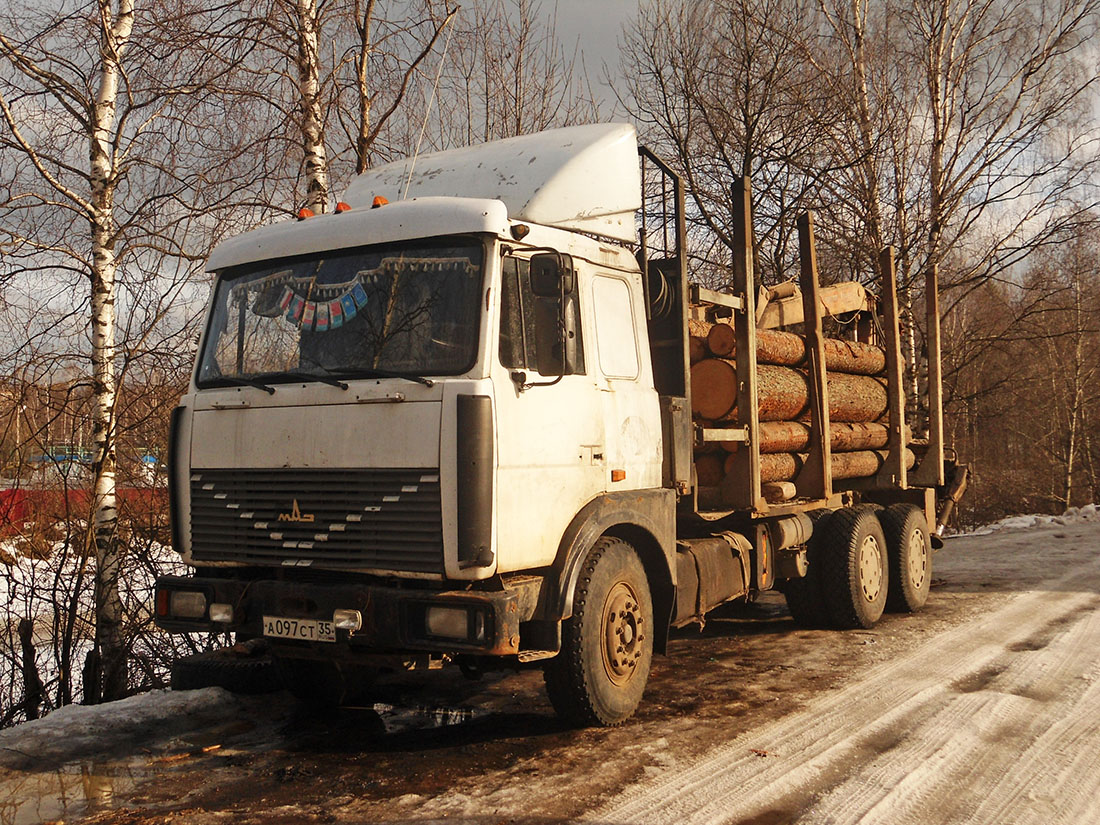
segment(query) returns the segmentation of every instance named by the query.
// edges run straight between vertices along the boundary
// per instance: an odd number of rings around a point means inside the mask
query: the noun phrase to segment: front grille
[[[234,561],[242,563],[364,568],[410,572],[443,573],[443,551],[439,478],[438,470],[412,469],[261,469],[197,469],[190,474],[192,556],[199,561]]]

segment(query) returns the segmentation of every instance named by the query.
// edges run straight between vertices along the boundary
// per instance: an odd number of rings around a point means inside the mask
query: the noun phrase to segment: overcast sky
[[[618,70],[619,63],[618,44],[621,39],[623,23],[633,18],[639,6],[639,0],[556,0],[558,37],[569,53],[578,41],[589,75],[595,89],[604,74],[603,68],[605,63],[613,76]],[[549,17],[554,12],[555,0],[542,0],[541,11]],[[613,98],[604,86],[601,90],[609,105],[613,102]]]

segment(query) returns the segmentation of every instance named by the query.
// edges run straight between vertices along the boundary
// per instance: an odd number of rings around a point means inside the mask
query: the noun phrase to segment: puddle
[[[132,763],[103,763],[91,762],[67,765],[53,771],[37,773],[11,771],[0,775],[0,799],[9,800],[0,804],[0,825],[31,825],[63,821],[86,814],[115,808],[115,797],[128,795],[147,774],[145,761]]]
[[[426,706],[412,707],[399,707],[382,703],[376,703],[370,709],[380,718],[386,734],[439,728],[464,724],[489,715],[489,710],[473,708],[455,708]]]

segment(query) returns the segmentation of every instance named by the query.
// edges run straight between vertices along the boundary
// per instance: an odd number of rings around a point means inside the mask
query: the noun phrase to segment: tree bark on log
[[[809,384],[805,374],[790,368],[771,365],[759,365],[757,373],[759,416],[761,421],[791,421],[806,415],[809,402]],[[834,373],[827,376],[830,420],[840,423],[859,423],[877,420],[887,409],[887,390],[880,380],[867,376]]]
[[[880,375],[885,369],[885,353],[883,349],[867,344],[825,337],[824,344],[826,370],[835,372],[865,375]],[[806,362],[805,341],[800,335],[774,330],[757,330],[757,362],[763,364],[797,367],[804,366]],[[699,332],[689,331],[693,335],[705,337],[708,350],[713,356],[721,358],[732,358],[735,353],[735,338],[733,326],[725,323],[715,323],[703,332],[704,322],[692,322],[699,325]]]
[[[691,369],[693,415],[715,421],[730,421],[736,418],[737,377],[734,362],[728,359],[711,358],[696,363]],[[758,412],[761,421],[794,421],[805,415],[809,401],[808,379],[804,374],[792,368],[762,364],[757,369]],[[882,416],[887,407],[887,392],[881,380],[868,376],[834,373],[827,376],[831,420],[841,423],[857,423],[874,421]]]
[[[864,375],[878,375],[885,370],[885,354],[883,350],[871,345],[832,338],[823,339],[826,369],[833,372]],[[785,332],[769,330],[759,330],[757,334],[757,358],[760,363],[788,366],[803,366],[806,360],[805,343],[801,336]]]
[[[888,454],[885,450],[847,452],[832,455],[832,477],[834,481],[855,478],[869,477],[875,475],[880,469]],[[796,453],[762,454],[760,462],[761,482],[793,481],[807,459],[806,454]],[[906,466],[910,468],[915,464],[915,455],[907,448],[906,453]]]
[[[885,448],[888,442],[888,430],[885,425],[876,423],[830,423],[831,451],[838,452]],[[804,451],[809,443],[810,424],[798,421],[786,422],[761,422],[758,436],[761,453],[789,453]],[[743,446],[738,441],[719,442],[722,448],[731,453],[735,452]]]

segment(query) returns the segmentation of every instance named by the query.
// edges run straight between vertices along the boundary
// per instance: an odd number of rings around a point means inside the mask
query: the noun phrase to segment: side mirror
[[[568,295],[573,293],[575,286],[575,276],[571,256],[561,253],[539,253],[530,258],[530,282],[532,291],[537,297],[558,298],[563,294]]]

